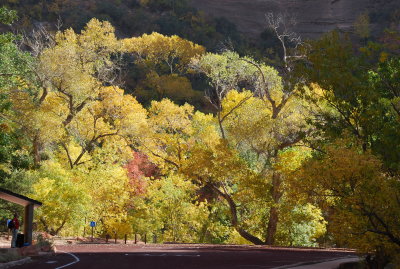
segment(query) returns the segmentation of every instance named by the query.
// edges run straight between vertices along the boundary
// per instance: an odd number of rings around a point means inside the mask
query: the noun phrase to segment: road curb
[[[322,263],[330,262],[333,261],[344,260],[354,258],[359,258],[357,259],[361,258],[357,256],[352,255],[354,256],[348,255],[350,256],[346,256],[330,259],[322,260],[318,261],[314,261],[297,263],[289,265],[279,266],[281,267],[275,267],[271,269],[287,269],[294,268],[302,266],[312,265],[316,265]],[[348,262],[349,261],[344,261],[343,264]]]
[[[30,257],[26,257],[26,258],[19,260],[8,262],[9,263],[0,264],[0,269],[4,269],[19,265],[21,265],[27,263],[31,261],[31,258]]]

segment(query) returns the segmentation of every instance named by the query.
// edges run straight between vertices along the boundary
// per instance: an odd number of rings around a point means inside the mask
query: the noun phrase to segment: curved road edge
[[[64,265],[56,268],[54,269],[61,269],[69,266],[79,262],[80,260],[77,256],[71,253],[63,251],[59,251],[58,249],[57,253],[60,252],[67,254],[71,256],[75,259],[75,261]]]
[[[328,259],[330,260],[312,262],[302,263],[298,263],[290,265],[283,266],[272,268],[275,269],[335,269],[339,268],[341,264],[356,262],[359,262],[363,260],[360,257],[356,256],[349,256],[345,258]]]

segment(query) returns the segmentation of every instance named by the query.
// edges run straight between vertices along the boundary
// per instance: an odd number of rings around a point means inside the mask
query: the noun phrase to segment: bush
[[[12,261],[18,260],[24,258],[16,253],[3,253],[1,254],[0,255],[0,263],[6,263]]]
[[[45,251],[47,252],[53,249],[54,249],[54,241],[52,236],[46,233],[38,233],[36,236],[36,247],[37,247],[39,251]]]

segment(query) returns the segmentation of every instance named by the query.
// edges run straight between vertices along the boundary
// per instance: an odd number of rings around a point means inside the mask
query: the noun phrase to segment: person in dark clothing
[[[11,231],[12,233],[11,248],[15,248],[16,246],[16,242],[19,229],[20,224],[19,226],[18,214],[16,213],[14,213],[14,218],[11,220],[13,223]]]

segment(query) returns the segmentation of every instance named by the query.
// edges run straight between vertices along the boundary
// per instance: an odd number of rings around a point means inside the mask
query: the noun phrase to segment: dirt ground
[[[11,245],[11,233],[2,232],[0,235],[0,248],[9,248]]]

